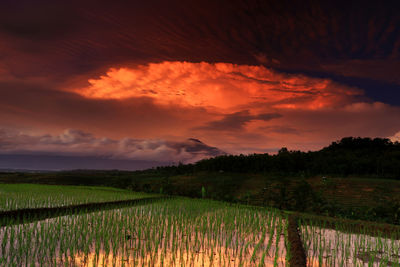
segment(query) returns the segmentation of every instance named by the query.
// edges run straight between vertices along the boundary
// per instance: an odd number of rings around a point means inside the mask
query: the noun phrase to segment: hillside
[[[318,151],[311,152],[291,151],[283,148],[275,155],[264,154],[242,155],[226,155],[200,161],[194,164],[180,164],[176,166],[160,167],[136,172],[120,171],[88,171],[82,170],[63,172],[39,173],[1,173],[0,181],[6,183],[31,183],[106,186],[126,188],[136,191],[154,192],[193,197],[202,197],[203,186],[206,198],[259,205],[268,205],[283,209],[339,217],[368,220],[400,224],[400,153],[400,144],[386,139],[355,138],[349,137],[333,143],[329,146]]]

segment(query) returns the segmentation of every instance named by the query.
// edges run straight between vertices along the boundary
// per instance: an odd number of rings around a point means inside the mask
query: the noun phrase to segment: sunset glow
[[[356,7],[348,7],[350,16],[342,17],[341,10],[322,3],[301,5],[266,2],[229,3],[227,8],[224,3],[195,1],[184,4],[172,1],[167,9],[160,0],[153,4],[125,3],[98,3],[94,6],[87,3],[70,2],[61,4],[45,0],[22,8],[17,2],[8,1],[0,13],[0,49],[3,55],[0,65],[0,148],[6,148],[3,153],[58,153],[72,155],[120,155],[118,145],[98,144],[99,140],[112,140],[119,144],[126,140],[148,143],[182,144],[184,151],[173,150],[163,155],[169,146],[154,153],[151,146],[124,154],[123,158],[149,159],[152,154],[159,161],[163,156],[174,161],[189,161],[210,155],[206,153],[196,154],[187,150],[186,141],[193,138],[227,153],[275,153],[282,147],[305,150],[319,149],[345,136],[387,137],[397,141],[400,128],[400,82],[398,78],[400,36],[396,32],[396,15],[385,9],[369,8],[381,14],[375,18]],[[57,142],[68,130],[88,134],[95,139],[83,144]],[[38,139],[49,135],[53,140],[50,145]],[[378,18],[388,18],[380,22]]]
[[[317,109],[337,107],[353,101],[355,97],[364,95],[362,90],[337,84],[328,79],[318,79],[296,74],[292,75],[277,72],[262,66],[254,66],[223,63],[215,63],[163,62],[161,63],[151,63],[147,65],[140,65],[135,68],[111,68],[105,75],[87,80],[90,86],[76,90],[76,92],[88,98],[101,99],[122,99],[144,97],[154,99],[157,103],[165,105],[179,105],[197,107],[208,107],[221,110],[232,111],[246,107],[253,107],[257,109],[262,105],[272,108],[305,109]]]
[[[400,13],[400,2],[349,1],[203,0],[100,1],[62,0],[2,0],[0,13],[0,266],[11,266],[244,266],[394,266],[400,264]]]

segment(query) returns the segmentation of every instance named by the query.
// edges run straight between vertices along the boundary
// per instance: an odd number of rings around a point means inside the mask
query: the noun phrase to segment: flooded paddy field
[[[0,266],[164,266],[285,266],[290,256],[287,252],[287,218],[277,210],[234,205],[214,201],[179,198],[158,202],[148,205],[89,213],[84,213],[54,218],[27,224],[11,225],[0,228],[0,247],[1,257]]]
[[[68,188],[65,195],[58,194],[58,205],[71,200],[74,190],[93,190],[98,196],[88,194],[74,199],[73,203],[84,201],[95,201],[84,204],[52,207],[50,196],[56,196],[57,188],[42,192],[41,196],[35,188],[29,196],[31,202],[13,198],[14,203],[25,203],[30,207],[50,205],[50,208],[21,209],[1,211],[2,217],[0,229],[0,266],[178,266],[290,266],[389,266],[400,266],[400,227],[337,219],[295,214],[271,208],[242,205],[202,199],[194,199],[130,192],[125,190],[109,191],[105,188],[84,188]],[[100,201],[119,199],[118,203]],[[101,190],[107,192],[103,196]],[[130,200],[124,200],[129,195]]]
[[[307,257],[307,266],[368,266],[400,266],[400,241],[399,237],[400,232],[393,231],[389,233],[380,232],[375,229],[368,229],[360,224],[360,229],[355,233],[349,230],[348,224],[338,223],[333,229],[325,228],[323,223],[317,223],[305,220],[301,222],[300,230],[300,234]],[[371,235],[372,230],[375,234]]]

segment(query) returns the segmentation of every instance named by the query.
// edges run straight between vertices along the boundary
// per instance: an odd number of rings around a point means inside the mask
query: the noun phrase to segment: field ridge
[[[49,218],[52,218],[65,215],[69,215],[79,213],[80,211],[91,212],[102,210],[115,209],[115,208],[152,203],[156,201],[164,200],[174,198],[169,196],[158,196],[160,197],[137,198],[138,199],[123,200],[103,202],[98,202],[79,204],[58,207],[40,208],[28,208],[13,210],[9,210],[0,212],[0,226],[4,226],[12,224],[21,224]]]
[[[299,233],[298,222],[298,218],[297,216],[293,214],[289,214],[288,219],[288,240],[290,244],[290,253],[289,266],[292,267],[306,267],[307,261],[306,255],[301,238]]]

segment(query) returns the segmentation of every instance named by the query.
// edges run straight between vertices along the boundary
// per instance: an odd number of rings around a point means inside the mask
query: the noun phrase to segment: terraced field
[[[309,178],[308,182],[312,185],[315,190],[322,191],[324,195],[328,200],[335,201],[347,207],[364,207],[368,206],[373,207],[379,202],[389,197],[400,196],[400,182],[396,180],[352,178],[350,177],[342,178],[329,178],[325,185],[320,177]]]
[[[14,199],[12,203],[26,203],[20,207],[41,207],[38,212],[44,211],[44,215],[30,219],[26,210],[2,211],[21,213],[22,220],[18,221],[10,219],[0,228],[0,266],[400,266],[400,229],[393,226],[389,231],[379,231],[379,227],[371,226],[357,229],[357,224],[344,221],[333,223],[271,208],[242,205],[203,199],[192,199],[180,197],[171,198],[108,188],[66,187],[63,194],[63,187],[42,186],[34,185],[29,193],[29,185],[11,186],[6,185],[3,192]],[[50,213],[57,208],[45,200],[54,198],[63,206],[73,203],[84,204],[78,209],[64,209],[62,216]],[[137,200],[129,203],[129,207],[121,205],[107,206],[104,200],[129,200]],[[94,192],[85,196],[73,198],[73,192]],[[105,207],[90,209],[92,204]],[[20,194],[24,190],[28,195]],[[87,203],[93,201],[98,203]]]

